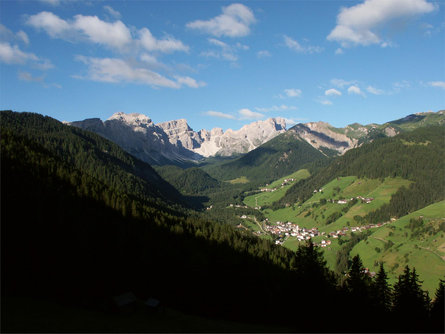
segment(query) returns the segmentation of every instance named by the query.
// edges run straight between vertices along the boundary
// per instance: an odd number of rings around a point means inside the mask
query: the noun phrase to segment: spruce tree
[[[381,312],[388,312],[391,307],[392,291],[391,287],[388,283],[388,277],[384,269],[383,263],[380,263],[380,268],[378,273],[372,285],[372,297],[374,302],[374,306]]]
[[[404,269],[404,273],[400,275],[398,281],[394,287],[394,300],[393,311],[400,324],[401,329],[412,331],[425,331],[428,313],[429,303],[429,299],[428,294],[421,289],[421,282],[419,279],[415,269],[411,271],[408,265]]]

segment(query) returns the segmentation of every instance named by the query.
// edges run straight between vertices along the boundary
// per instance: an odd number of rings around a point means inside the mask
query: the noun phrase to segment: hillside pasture
[[[251,207],[269,205],[283,197],[289,187],[297,182],[310,176],[309,170],[305,169],[301,169],[291,174],[281,178],[275,181],[270,184],[260,188],[272,189],[276,188],[276,190],[272,192],[266,192],[266,191],[252,195],[248,196],[243,200],[245,204]],[[291,178],[295,180],[287,185],[282,186],[283,181]]]
[[[402,273],[405,266],[415,267],[423,284],[423,288],[427,290],[432,297],[438,285],[439,279],[444,278],[445,274],[445,201],[430,205],[427,207],[400,218],[395,222],[378,229],[370,235],[368,239],[357,244],[351,251],[351,256],[358,254],[361,256],[364,265],[372,271],[377,271],[379,262],[383,262],[390,278],[390,283],[395,283],[397,277]],[[422,217],[423,222],[418,229],[411,230],[410,225],[410,219],[418,219]],[[377,246],[381,251],[376,250]]]

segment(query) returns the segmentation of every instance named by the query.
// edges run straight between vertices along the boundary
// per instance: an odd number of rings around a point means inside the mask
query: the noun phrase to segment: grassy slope
[[[377,267],[373,265],[379,261],[383,261],[393,284],[398,275],[402,273],[404,267],[407,263],[410,267],[415,267],[419,275],[420,279],[424,281],[423,288],[429,291],[431,297],[438,286],[439,277],[443,279],[445,272],[445,232],[440,230],[440,226],[445,220],[445,201],[441,201],[403,217],[391,224],[378,229],[370,235],[367,241],[362,241],[353,248],[351,255],[360,254],[364,264],[373,271],[377,271]],[[431,226],[431,234],[425,233],[412,237],[412,232],[408,227],[411,218],[417,218],[423,215],[426,227]],[[392,247],[385,251],[384,246],[390,241],[394,243]],[[380,252],[376,251],[376,247],[381,248]]]
[[[353,175],[346,177],[341,177],[330,182],[323,187],[321,192],[314,193],[312,197],[304,203],[300,205],[297,203],[289,207],[273,211],[269,209],[263,211],[266,217],[273,221],[289,221],[297,223],[303,227],[317,227],[322,231],[330,231],[344,227],[349,222],[351,226],[357,225],[352,218],[356,215],[363,216],[369,212],[375,210],[385,203],[388,203],[391,197],[402,185],[406,186],[410,184],[410,181],[399,178],[387,178],[383,181],[376,179],[359,179]],[[340,211],[346,206],[341,204],[327,202],[326,204],[313,207],[323,199],[335,199],[357,197],[355,196],[371,197],[375,200],[368,204],[362,203],[358,203],[351,207],[350,210],[337,220],[329,225],[325,225],[327,218],[332,214]],[[335,188],[340,188],[340,192],[336,191]]]
[[[296,180],[292,184],[298,182],[299,180],[304,179],[310,176],[309,170],[305,169],[301,169],[287,176],[281,178],[275,181],[266,187],[269,189],[276,188],[278,189],[273,192],[265,192],[249,196],[244,199],[245,204],[251,207],[256,207],[256,199],[259,206],[262,206],[270,204],[280,199],[291,185],[291,184],[283,186],[281,185],[285,179],[293,178]]]

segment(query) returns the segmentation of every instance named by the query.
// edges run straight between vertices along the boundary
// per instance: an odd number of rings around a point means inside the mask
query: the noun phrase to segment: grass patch
[[[238,177],[238,178],[227,181],[224,182],[229,182],[231,184],[245,184],[250,182],[248,178],[245,176],[240,176],[242,177]]]

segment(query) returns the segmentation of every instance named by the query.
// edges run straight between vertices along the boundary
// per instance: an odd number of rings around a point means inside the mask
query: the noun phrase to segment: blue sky
[[[220,127],[236,129],[255,120],[277,117],[287,118],[288,127],[298,122],[325,121],[339,127],[356,122],[364,124],[386,122],[415,112],[437,111],[445,107],[445,2],[424,0],[308,1],[255,1],[237,2],[215,1],[83,1],[65,0],[5,1],[0,2],[0,108],[41,113],[62,120],[71,121],[97,117],[105,120],[118,110],[127,113],[138,112],[149,116],[156,123],[185,117],[193,129]]]

